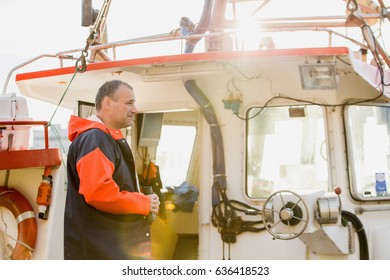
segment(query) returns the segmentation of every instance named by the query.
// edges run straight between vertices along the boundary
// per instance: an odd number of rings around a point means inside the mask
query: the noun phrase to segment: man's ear
[[[106,96],[103,98],[102,104],[105,108],[109,108],[111,105],[112,101],[110,97]]]

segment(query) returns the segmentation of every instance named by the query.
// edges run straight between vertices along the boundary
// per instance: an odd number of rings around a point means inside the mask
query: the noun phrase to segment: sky
[[[54,54],[61,51],[84,48],[89,32],[88,27],[81,26],[81,0],[0,0],[0,9],[2,13],[0,19],[0,87],[2,91],[8,74],[13,68],[41,54]],[[140,1],[128,0],[112,0],[107,20],[108,41],[116,41],[169,32],[179,27],[179,21],[182,16],[190,17],[196,24],[199,20],[203,9],[204,0],[144,0]],[[292,1],[280,0],[271,0],[270,4],[259,15],[263,17],[285,17],[294,16],[297,9],[304,6],[299,13],[303,15],[325,15],[337,9],[338,15],[343,13],[346,1],[338,0],[315,1],[311,0],[296,0]],[[6,89],[6,93],[19,92],[15,84],[15,74],[44,69],[50,62],[46,59],[42,59],[15,71],[11,77]],[[54,112],[54,108],[42,110],[42,102],[29,100],[29,111],[32,118],[36,120],[49,119]],[[131,49],[133,56],[147,56],[151,54],[156,54],[145,45],[138,49]],[[286,42],[291,45],[300,41],[294,33]],[[59,122],[64,120],[64,114],[69,114],[68,110],[62,111],[61,109],[57,112]],[[96,10],[101,8],[103,0],[93,0],[93,6]],[[255,8],[259,5],[260,1],[251,1]],[[180,46],[176,45],[175,54],[180,50]],[[284,47],[283,42],[277,42],[280,47]]]

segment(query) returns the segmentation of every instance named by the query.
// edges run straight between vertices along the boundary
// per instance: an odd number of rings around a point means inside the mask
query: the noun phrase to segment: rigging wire
[[[59,136],[58,132],[52,124],[52,121],[58,110],[71,85],[73,84],[74,79],[78,73],[84,73],[87,69],[87,61],[88,51],[91,45],[100,37],[104,30],[105,24],[106,19],[111,0],[106,0],[103,5],[95,21],[93,26],[90,27],[90,33],[86,40],[86,44],[75,64],[75,70],[69,82],[58,103],[47,125],[47,126],[51,128],[59,144],[62,151],[61,156],[64,168],[66,169],[66,163],[63,159],[63,154],[65,151],[61,140]],[[67,180],[65,176],[65,189],[67,186]]]
[[[87,67],[87,61],[88,51],[90,47],[101,35],[103,31],[109,7],[111,3],[111,0],[105,0],[101,9],[95,21],[93,26],[90,27],[90,33],[87,38],[85,48],[81,52],[81,56],[77,60],[75,64],[75,70],[69,82],[67,87],[61,97],[51,118],[50,117],[49,126],[58,109],[69,89],[77,73],[82,73],[86,71]]]

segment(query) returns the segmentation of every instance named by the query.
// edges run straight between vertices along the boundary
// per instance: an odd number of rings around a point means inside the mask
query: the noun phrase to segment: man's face
[[[109,115],[108,119],[106,119],[109,123],[109,127],[117,129],[124,128],[129,126],[133,124],[135,113],[136,115],[138,111],[135,105],[135,96],[133,90],[132,90],[126,86],[121,85],[116,93],[113,98],[110,98],[110,106]]]

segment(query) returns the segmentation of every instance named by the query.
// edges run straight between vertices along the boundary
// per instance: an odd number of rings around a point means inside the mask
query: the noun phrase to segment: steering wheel
[[[291,191],[286,190],[282,190],[274,193],[268,197],[263,206],[262,211],[262,217],[266,230],[277,239],[288,240],[293,239],[301,235],[305,230],[309,221],[309,212],[306,204],[299,195]],[[281,227],[286,232],[279,233]]]

